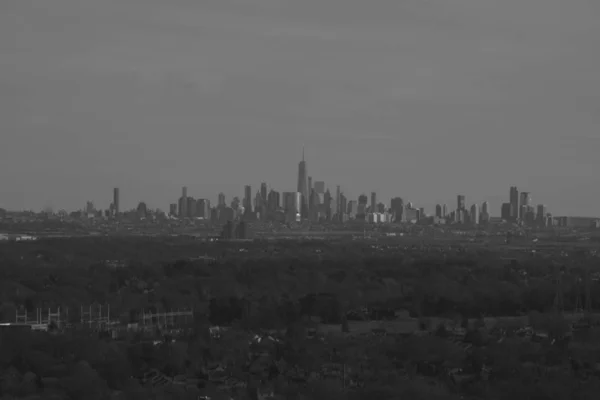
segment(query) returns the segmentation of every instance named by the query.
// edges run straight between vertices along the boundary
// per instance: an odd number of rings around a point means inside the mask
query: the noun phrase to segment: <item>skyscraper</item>
[[[483,214],[489,214],[489,203],[486,201],[482,203],[481,212]]]
[[[273,212],[278,210],[280,206],[280,193],[276,191],[272,190],[271,190],[268,195],[268,201],[267,199],[268,205],[268,210]]]
[[[266,204],[267,200],[267,185],[264,181],[263,183],[261,183],[260,195],[263,202],[264,203]],[[262,206],[262,205],[263,204],[259,205]]]
[[[337,184],[336,191],[336,197],[335,201],[334,214],[338,217],[338,221],[341,213],[341,187],[338,185]]]
[[[377,212],[376,194],[376,192],[371,192],[371,213],[373,213]]]
[[[465,210],[465,196],[463,195],[457,195],[457,210]]]
[[[209,219],[210,217],[210,201],[207,199],[197,199],[196,202],[196,211],[195,216],[201,218],[205,219]]]
[[[304,148],[303,146],[302,155],[302,161],[299,163],[298,168],[297,186],[297,190],[301,195],[301,212],[303,217],[307,216],[305,208],[307,207],[308,199],[307,171],[306,162],[304,156]]]
[[[435,216],[438,218],[442,218],[442,205],[438,204],[437,204],[435,208]]]
[[[221,207],[225,207],[226,205],[225,194],[221,192],[221,193],[218,194],[218,206]]]
[[[179,200],[179,217],[182,218],[186,218],[188,214],[188,202],[187,187],[185,186],[183,187],[182,188],[182,195],[180,199]]]
[[[404,214],[404,203],[403,199],[399,197],[396,197],[391,199],[390,207],[392,212],[394,216],[394,222],[401,222],[402,218]]]
[[[470,216],[472,225],[476,225],[479,224],[479,209],[477,204],[473,204],[471,208]]]
[[[442,217],[445,218],[446,218],[448,214],[447,206],[448,205],[444,204],[442,206]]]
[[[119,188],[114,188],[113,191],[113,203],[114,211],[115,215],[118,215],[120,211],[120,204],[119,206],[120,199],[119,192]]]
[[[543,204],[538,204],[537,209],[537,213],[536,218],[539,222],[543,222],[548,212],[547,211],[547,207]]]
[[[531,200],[531,196],[529,192],[521,192],[520,195],[519,219],[524,221],[525,215],[526,211],[527,212],[528,208],[531,204],[532,198]]]
[[[244,188],[244,195],[243,206],[245,210],[243,212],[248,213],[252,211],[252,190],[250,185],[246,185]]]
[[[520,211],[519,202],[519,192],[516,186],[511,186],[510,189],[509,199],[510,209],[510,217],[513,221],[518,219],[519,217],[519,209]]]
[[[329,221],[331,220],[331,211],[332,197],[328,188],[324,194],[324,204],[323,206],[326,220]]]

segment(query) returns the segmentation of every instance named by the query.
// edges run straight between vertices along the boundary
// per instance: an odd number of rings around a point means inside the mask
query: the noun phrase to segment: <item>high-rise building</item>
[[[196,216],[196,201],[192,196],[188,197],[187,198],[186,217],[191,218],[195,218]]]
[[[221,208],[226,206],[226,203],[225,194],[221,192],[221,193],[218,194],[218,207],[222,207]]]
[[[287,219],[293,221],[298,221],[300,216],[301,197],[301,193],[297,192],[283,192],[282,195],[283,201],[283,205]]]
[[[435,207],[435,216],[438,218],[442,218],[442,205],[438,204]]]
[[[328,188],[324,194],[324,200],[323,205],[325,217],[326,220],[330,222],[331,218],[332,197],[330,192]]]
[[[315,181],[314,184],[314,189],[317,194],[324,194],[325,192],[325,182],[323,181]]]
[[[371,192],[371,205],[370,209],[372,213],[375,212],[377,212],[376,192],[372,191],[374,192]]]
[[[188,202],[187,187],[185,186],[183,187],[182,188],[182,195],[180,199],[179,200],[179,218],[186,218],[188,214]]]
[[[235,212],[236,210],[236,213],[240,206],[240,201],[239,197],[235,196],[232,200],[231,203],[231,207]]]
[[[310,197],[310,193],[313,188],[312,177],[310,176],[308,176],[308,185],[307,190],[309,194]]]
[[[464,210],[466,209],[465,200],[465,196],[463,195],[457,195],[457,210]]]
[[[195,216],[199,218],[208,219],[210,219],[211,214],[210,213],[210,201],[207,199],[197,199],[196,202],[196,211]]]
[[[347,213],[350,219],[354,219],[356,217],[357,211],[358,203],[356,200],[352,200],[348,202],[347,207]]]
[[[396,197],[391,199],[390,205],[391,211],[394,217],[394,222],[401,222],[404,212],[404,203],[403,199],[399,197]]]
[[[309,192],[308,193],[307,174],[307,168],[305,159],[304,154],[304,147],[302,153],[302,161],[299,163],[298,167],[297,188],[297,192],[301,194],[301,212],[303,217],[306,217],[307,213],[308,198]]]
[[[268,194],[267,202],[267,206],[268,210],[272,212],[277,211],[280,207],[280,193],[272,189]]]
[[[343,193],[340,193],[340,204],[338,210],[338,221],[343,222],[346,214],[347,208],[347,199]]]
[[[252,190],[250,185],[246,185],[244,188],[244,197],[243,206],[245,210],[243,212],[248,213],[252,212]]]
[[[528,208],[531,204],[531,196],[529,192],[521,192],[520,195],[520,204],[519,211],[520,209],[519,217],[520,221],[525,219],[525,213],[527,212]]]
[[[340,214],[341,202],[341,187],[338,185],[337,184],[336,190],[336,194],[335,205],[333,211],[333,212],[336,216]]]
[[[117,215],[120,213],[120,203],[119,188],[114,188],[113,191],[113,204],[114,214]]]
[[[516,221],[519,217],[519,212],[520,208],[519,203],[519,192],[516,186],[511,186],[510,189],[509,199],[510,209],[510,217],[506,219]]]
[[[489,203],[486,201],[482,203],[481,212],[483,214],[489,214]]]
[[[537,208],[536,219],[537,220],[543,223],[544,219],[548,213],[546,205],[542,204],[538,204]]]
[[[260,195],[263,203],[265,203],[266,205],[267,199],[267,185],[264,181],[262,184],[261,182]],[[262,205],[262,203],[258,206],[261,207]]]
[[[449,215],[448,214],[447,206],[448,205],[444,204],[442,206],[442,217],[445,218]]]
[[[170,215],[172,217],[177,216],[177,203],[171,203],[169,207],[169,217]]]
[[[470,215],[470,219],[472,224],[475,225],[479,224],[479,209],[477,204],[473,204],[471,207]]]
[[[504,220],[509,221],[513,219],[513,211],[512,213],[513,204],[509,203],[503,203],[501,207],[501,218]]]
[[[263,198],[261,192],[257,192],[254,199],[254,210],[257,212],[259,212],[261,208],[263,202]]]
[[[147,206],[145,202],[139,202],[137,207],[136,209],[137,217],[141,219],[146,218],[148,211]]]

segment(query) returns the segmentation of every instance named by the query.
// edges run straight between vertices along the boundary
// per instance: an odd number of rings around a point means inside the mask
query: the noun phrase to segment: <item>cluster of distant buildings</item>
[[[269,190],[266,183],[262,183],[258,191],[254,194],[250,185],[245,185],[243,198],[234,197],[228,205],[224,193],[219,193],[216,206],[212,207],[210,200],[203,198],[196,199],[188,194],[187,187],[183,187],[181,195],[177,201],[169,205],[168,214],[149,209],[144,202],[140,202],[136,209],[122,212],[120,208],[120,197],[119,188],[114,188],[112,202],[107,210],[102,211],[95,208],[92,202],[88,202],[83,210],[68,214],[72,218],[102,218],[149,219],[164,218],[184,220],[203,220],[222,225],[232,223],[261,221],[265,222],[296,223],[304,221],[342,223],[350,221],[363,221],[369,223],[389,223],[454,224],[476,226],[505,221],[523,226],[538,227],[560,226],[565,227],[589,227],[600,228],[599,218],[575,217],[553,217],[544,204],[533,205],[530,192],[519,192],[516,186],[510,187],[509,201],[501,205],[501,214],[500,218],[490,216],[490,203],[474,204],[467,208],[465,195],[457,195],[456,209],[451,210],[444,204],[437,204],[433,215],[428,215],[423,208],[419,208],[410,202],[406,202],[400,197],[392,198],[389,206],[377,201],[377,193],[362,194],[355,200],[348,199],[338,184],[334,197],[323,181],[314,181],[308,174],[303,150],[302,160],[298,164],[297,185],[295,191],[280,192],[273,189]],[[241,236],[236,233],[238,228],[231,228],[230,237]],[[60,211],[58,216],[67,217],[66,212]]]

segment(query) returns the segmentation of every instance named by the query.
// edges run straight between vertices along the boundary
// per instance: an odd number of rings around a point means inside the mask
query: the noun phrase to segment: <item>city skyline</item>
[[[51,16],[29,2],[6,0],[0,14],[0,132],[0,206],[9,209],[79,209],[90,199],[103,208],[110,203],[112,187],[120,187],[120,210],[135,208],[139,200],[165,211],[184,185],[196,197],[207,197],[215,205],[217,193],[243,198],[243,185],[251,184],[255,192],[263,180],[281,192],[295,190],[299,149],[306,144],[310,177],[325,181],[332,192],[338,184],[350,200],[373,191],[385,202],[398,195],[431,211],[437,203],[454,205],[456,194],[465,194],[467,205],[489,201],[492,214],[497,215],[511,185],[532,193],[533,203],[546,203],[553,214],[595,216],[600,195],[599,112],[600,75],[596,71],[600,58],[595,39],[600,36],[597,7],[587,0],[571,0],[566,8],[559,0],[457,0],[422,2],[345,2],[341,0],[272,3],[260,1],[185,2],[64,0],[45,0]]]
[[[460,212],[465,211],[476,215],[477,222],[481,213],[485,213],[489,217],[495,217],[504,216],[504,206],[510,206],[506,220],[525,220],[524,213],[530,210],[535,214],[542,210],[544,215],[548,210],[548,203],[534,202],[530,191],[526,190],[522,191],[516,186],[510,186],[508,194],[504,200],[498,204],[497,212],[488,200],[469,202],[466,194],[455,194],[455,208],[445,202],[436,202],[431,210],[420,203],[398,194],[386,200],[377,197],[377,191],[372,191],[368,193],[364,191],[354,197],[337,185],[333,185],[336,191],[330,194],[333,195],[332,212],[336,214],[341,200],[344,205],[345,214],[348,201],[355,201],[364,196],[371,212],[382,203],[386,209],[394,209],[393,200],[401,198],[405,204],[410,204],[417,209],[424,210],[425,214],[438,217],[442,212],[444,216],[454,211]],[[298,193],[300,199],[304,198],[302,191],[312,190],[312,183],[308,190],[305,182],[312,182],[312,177],[307,175],[308,163],[305,157],[305,149],[303,145],[301,160],[298,165],[295,191],[284,191],[262,180],[258,189],[253,191],[252,184],[244,185],[242,195],[233,195],[229,198],[225,193],[221,192],[208,196],[189,194],[187,186],[181,186],[181,196],[178,201],[179,205],[171,202],[165,207],[156,207],[148,206],[147,200],[140,200],[135,207],[142,203],[144,208],[154,208],[172,214],[174,205],[178,216],[187,215],[187,198],[203,201],[207,200],[208,208],[212,204],[229,206],[234,198],[238,198],[242,207],[250,212],[256,211],[260,213],[260,207],[255,209],[253,205],[255,197],[268,204],[268,193],[274,191],[284,198],[287,193]],[[98,207],[94,200],[87,200],[84,209],[89,209],[93,206],[100,210],[109,210],[118,214],[120,210],[120,188],[113,187],[113,199],[108,207]],[[331,192],[330,185],[326,182],[316,180],[319,184],[324,183],[326,191]],[[568,216],[587,217],[597,217],[594,215],[585,215],[577,214]],[[285,200],[278,205],[286,208]],[[308,209],[301,213],[308,217]],[[567,215],[554,213],[554,217]],[[515,200],[518,211],[515,211]],[[297,210],[301,212],[300,205]]]

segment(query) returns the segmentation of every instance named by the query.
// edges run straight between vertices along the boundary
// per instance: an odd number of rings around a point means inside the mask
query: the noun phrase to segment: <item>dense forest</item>
[[[597,264],[593,258],[583,256],[575,262],[529,256],[509,263],[490,249],[426,251],[400,247],[378,248],[361,242],[203,243],[189,239],[109,238],[80,238],[4,244],[0,246],[0,321],[14,322],[17,311],[60,307],[75,326],[79,320],[78,310],[91,304],[110,305],[111,319],[123,325],[139,323],[140,312],[193,309],[193,317],[175,339],[171,332],[131,333],[118,338],[82,327],[68,330],[52,329],[48,332],[3,331],[0,344],[1,395],[18,397],[55,395],[59,398],[192,398],[324,398],[458,398],[465,395],[475,398],[597,398],[600,369],[600,331],[593,324],[575,332],[561,311],[574,310],[587,300],[591,309],[600,309],[599,285],[589,278]],[[537,333],[524,338],[518,320],[504,317],[524,317]],[[149,373],[161,374],[170,384],[153,386],[146,379]],[[411,326],[414,320],[416,329],[385,330],[391,324]],[[457,340],[455,327],[465,331]],[[223,328],[213,335],[216,326]],[[557,310],[557,293],[561,309]]]

